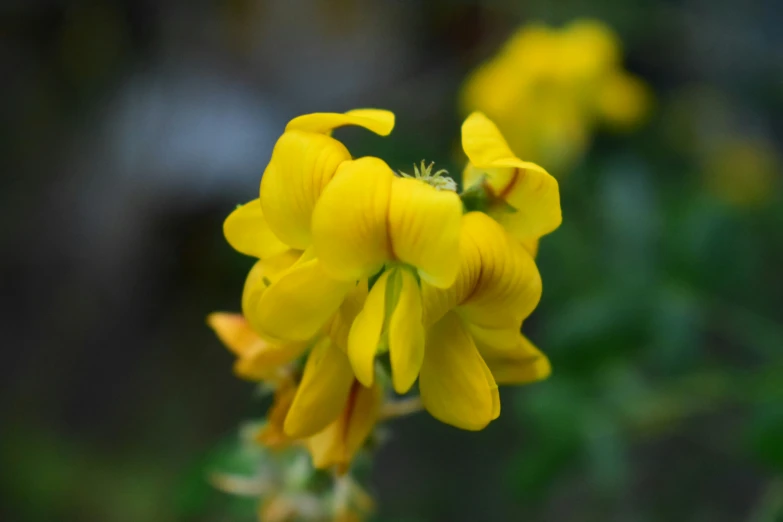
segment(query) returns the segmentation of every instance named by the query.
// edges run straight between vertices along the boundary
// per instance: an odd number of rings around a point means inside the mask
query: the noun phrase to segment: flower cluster
[[[645,84],[622,69],[620,43],[610,28],[599,21],[575,21],[560,30],[538,25],[525,26],[517,31],[498,54],[477,69],[467,80],[463,92],[462,103],[466,111],[480,110],[496,121],[515,150],[530,160],[542,162],[558,173],[566,171],[582,158],[596,123],[603,123],[618,130],[629,129],[639,124],[649,112],[651,97]]]
[[[481,113],[473,113],[462,126],[462,144],[468,159],[460,194],[453,179],[423,163],[410,174],[397,174],[378,157],[353,158],[343,144],[330,135],[337,126],[357,125],[385,137],[394,127],[394,114],[384,110],[363,109],[340,113],[317,113],[294,118],[278,140],[262,178],[259,198],[236,208],[223,223],[226,240],[238,251],[258,259],[247,277],[242,296],[242,314],[212,313],[207,320],[226,346],[237,356],[235,371],[240,377],[264,382],[274,389],[274,402],[256,439],[270,449],[305,445],[316,468],[344,473],[379,421],[407,408],[403,404],[420,404],[437,419],[462,429],[481,430],[501,413],[497,384],[527,383],[547,377],[550,370],[548,360],[520,331],[523,322],[535,308],[541,296],[541,280],[534,259],[538,239],[558,227],[561,219],[557,181],[539,166],[517,159],[494,124]],[[408,399],[391,398],[395,395],[413,394]],[[418,399],[411,391],[418,380]]]

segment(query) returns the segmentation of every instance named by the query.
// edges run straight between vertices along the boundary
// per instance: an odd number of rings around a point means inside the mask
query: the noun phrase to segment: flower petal
[[[207,316],[207,323],[213,330],[223,344],[235,355],[240,357],[248,353],[252,350],[254,345],[260,341],[258,334],[253,331],[245,318],[241,314],[221,312],[213,312]]]
[[[340,306],[348,292],[355,286],[354,282],[337,281],[329,277],[324,271],[318,259],[314,259],[308,254],[304,254],[298,262],[278,277],[260,296],[250,318],[254,325],[264,337],[292,341],[304,341],[313,338],[327,323]]]
[[[301,382],[284,424],[285,434],[293,438],[301,438],[311,436],[323,429],[337,418],[343,409],[354,379],[348,359],[342,351],[334,345],[328,337],[324,337],[314,347],[306,362]]]
[[[495,196],[504,200],[514,208],[514,212],[501,212],[496,216],[509,230],[514,236],[523,239],[540,237],[556,229],[562,221],[558,182],[538,165],[518,159],[509,148],[505,140],[495,125],[480,112],[474,112],[464,122],[462,128],[462,144],[471,164],[466,170],[472,180],[478,179],[479,170],[486,176],[485,182],[493,191]]]
[[[223,226],[224,235],[231,246],[240,253],[263,259],[277,255],[289,249],[289,247],[278,239],[270,229],[264,217],[259,199],[255,199],[235,209],[225,220]]]
[[[457,267],[455,261],[459,246],[459,233],[463,207],[458,194],[448,190],[439,190],[419,180],[410,178],[394,178],[391,188],[387,223],[392,252],[395,258],[416,267],[422,279],[435,286],[445,288],[451,285],[456,277]]]
[[[467,326],[481,355],[487,364],[498,384],[522,384],[542,380],[548,377],[551,372],[551,367],[547,357],[542,353],[517,329],[485,329],[469,323]]]
[[[334,318],[330,327],[329,334],[335,344],[342,350],[347,353],[348,341],[349,334],[354,321],[364,306],[369,292],[368,287],[368,280],[364,279],[357,284],[355,288],[348,293]]]
[[[286,131],[299,130],[325,134],[329,133],[334,129],[342,126],[351,125],[361,126],[381,136],[386,136],[391,133],[395,123],[395,116],[391,111],[376,109],[357,109],[342,113],[314,113],[300,116],[290,121],[286,127]]]
[[[410,389],[418,376],[424,356],[425,333],[422,321],[422,306],[421,295],[418,283],[414,275],[408,270],[400,269],[401,279],[401,288],[396,306],[390,317],[388,333],[393,386],[397,393],[404,394]]]
[[[387,218],[392,181],[396,179],[388,165],[378,158],[366,157],[341,164],[337,174],[323,193],[313,213],[313,243],[316,255],[322,261],[325,270],[335,278],[356,281],[376,273],[386,261],[391,259],[390,243],[387,234]]]
[[[301,252],[293,250],[287,250],[281,254],[256,262],[249,272],[244,285],[242,297],[242,310],[244,315],[249,318],[251,324],[257,322],[252,319],[255,315],[254,311],[261,296],[272,282],[276,281],[283,272],[291,267],[301,256]]]
[[[341,416],[324,430],[308,439],[307,445],[313,459],[313,466],[318,469],[324,469],[334,466],[338,467],[338,473],[346,472],[352,459],[370,434],[376,422],[382,401],[382,390],[377,383],[368,389],[355,381],[350,391],[348,400]]]
[[[519,327],[523,321],[535,308],[540,300],[542,288],[540,275],[533,259],[521,244],[510,237],[498,224],[485,214],[477,212],[470,212],[463,221],[463,235],[465,239],[465,250],[475,249],[481,261],[478,277],[468,297],[460,302],[460,313],[474,323],[488,328]],[[477,273],[474,267],[466,267],[473,274]]]
[[[467,430],[481,430],[499,413],[497,398],[497,385],[491,380],[491,376],[473,341],[458,316],[453,312],[446,315],[428,331],[424,359],[419,379],[420,392],[423,405],[437,419],[448,424]]]
[[[350,330],[348,338],[347,352],[356,378],[364,385],[369,387],[373,384],[374,376],[374,361],[378,348],[384,323],[386,302],[387,285],[391,271],[385,271],[377,280],[371,289],[363,307],[361,311],[356,317]]]
[[[234,367],[235,374],[244,379],[255,381],[267,379],[274,380],[278,368],[298,358],[308,346],[304,343],[273,343],[260,338],[251,328],[249,324],[241,314],[214,312],[207,317],[207,322],[227,348],[238,357]]]
[[[267,420],[265,424],[254,437],[256,441],[272,449],[281,449],[289,445],[293,440],[285,434],[283,427],[284,423],[294,399],[297,389],[293,381],[289,379],[281,383],[275,391],[273,403],[267,414]]]
[[[279,239],[293,248],[306,249],[311,243],[311,222],[313,209],[323,190],[331,180],[341,163],[351,159],[350,154],[343,144],[332,138],[323,134],[295,130],[285,132],[278,140],[274,148],[271,159],[263,175],[260,191],[261,206],[270,228]]]

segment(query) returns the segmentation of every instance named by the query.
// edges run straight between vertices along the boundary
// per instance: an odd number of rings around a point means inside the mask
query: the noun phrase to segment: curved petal
[[[273,403],[267,414],[267,419],[265,424],[254,437],[256,441],[272,449],[281,449],[289,445],[293,440],[285,434],[283,427],[284,423],[294,399],[297,390],[295,385],[291,379],[280,384],[275,391]]]
[[[386,303],[386,296],[390,271],[385,271],[378,279],[370,290],[369,294],[361,311],[356,317],[350,330],[348,338],[348,356],[356,378],[365,386],[372,386],[374,378],[374,361],[380,341],[384,323]]]
[[[337,418],[343,409],[354,379],[348,359],[343,352],[333,345],[328,337],[324,337],[314,347],[306,362],[301,382],[284,423],[285,434],[293,438],[301,438],[311,436],[323,429]]]
[[[307,445],[312,457],[314,467],[318,469],[325,469],[336,465],[338,473],[346,473],[351,461],[356,453],[370,434],[376,422],[382,401],[382,390],[377,383],[368,389],[355,381],[350,391],[348,400],[341,416],[324,430],[308,439]]]
[[[472,211],[463,221],[463,233],[465,237],[466,249],[474,248],[480,257],[480,267],[478,278],[468,296],[460,302],[459,308],[462,315],[478,325],[491,328],[518,327],[522,322],[535,308],[540,300],[542,288],[540,275],[533,259],[521,244],[510,237],[498,224],[485,214]]]
[[[242,297],[242,309],[244,316],[250,318],[251,323],[255,323],[255,321],[251,318],[255,316],[254,311],[261,296],[272,282],[276,281],[283,272],[291,267],[301,256],[302,252],[293,250],[287,250],[281,254],[256,262],[249,272],[244,285]]]
[[[391,259],[390,243],[387,233],[387,218],[392,181],[396,178],[386,163],[375,157],[367,157],[344,163],[340,166],[337,174],[321,196],[313,214],[313,244],[316,255],[322,261],[325,270],[335,278],[355,281],[376,273],[386,261]]]
[[[467,326],[481,355],[492,373],[497,383],[502,384],[522,384],[542,380],[548,377],[551,372],[551,367],[547,357],[542,353],[523,335],[516,329],[485,329],[469,323]]]
[[[262,339],[252,330],[249,324],[241,314],[214,312],[207,317],[208,324],[227,348],[238,357],[234,367],[235,374],[244,379],[256,381],[266,379],[274,379],[278,368],[298,358],[308,346],[304,343],[273,343]]]
[[[273,339],[279,339],[291,341],[305,341],[314,337],[327,323],[340,306],[348,292],[355,286],[354,282],[338,281],[329,277],[324,271],[318,259],[314,259],[304,254],[297,263],[278,277],[259,297],[250,319],[261,335]]]
[[[497,402],[497,386],[493,380],[471,337],[456,314],[449,313],[433,326],[428,333],[424,358],[419,379],[419,385],[422,402],[425,407],[434,417],[443,422],[466,430],[481,430],[499,413],[499,402]]]
[[[456,277],[457,267],[455,261],[459,246],[459,233],[462,214],[462,202],[457,194],[448,190],[439,190],[417,179],[409,178],[394,178],[391,187],[391,196],[389,202],[387,226],[392,251],[395,258],[416,267],[422,279],[435,286],[445,288],[451,285]]]
[[[335,344],[342,350],[347,353],[348,347],[348,339],[350,331],[354,321],[364,306],[369,292],[368,285],[368,280],[364,279],[359,282],[354,289],[349,292],[340,307],[331,324],[329,334]]]
[[[260,341],[258,334],[253,331],[245,318],[241,314],[222,312],[213,312],[208,315],[206,320],[208,325],[215,333],[221,342],[235,355],[240,357],[252,351],[253,347]]]
[[[240,253],[263,259],[277,255],[289,249],[289,247],[278,239],[270,229],[264,217],[259,199],[255,199],[235,209],[225,220],[223,226],[224,235],[229,244]]]
[[[323,134],[294,130],[285,132],[278,140],[274,148],[271,159],[263,175],[260,190],[260,198],[262,210],[270,228],[279,239],[293,248],[306,249],[311,243],[311,224],[313,209],[323,190],[331,180],[342,162],[350,160],[351,156],[343,144],[332,138]]]
[[[286,127],[286,131],[299,130],[326,134],[339,127],[349,125],[361,126],[381,136],[386,136],[391,133],[395,123],[395,114],[389,111],[378,109],[357,109],[342,113],[314,113],[300,116],[290,121]]]
[[[398,301],[391,315],[388,328],[389,348],[392,372],[392,379],[394,388],[397,393],[404,394],[410,389],[418,376],[422,363],[424,355],[425,333],[422,321],[422,299],[417,280],[411,272],[400,268],[401,280],[401,288]]]
[[[509,148],[505,140],[495,125],[480,112],[474,112],[464,122],[462,128],[462,140],[463,148],[472,166],[466,169],[474,183],[480,173],[486,176],[485,182],[492,190],[495,196],[504,200],[513,207],[514,211],[498,213],[498,217],[509,229],[512,234],[522,239],[537,238],[556,229],[562,221],[558,182],[538,165],[518,159]]]
[[[479,279],[482,269],[481,253],[476,246],[470,231],[475,225],[465,227],[465,223],[470,223],[477,220],[482,220],[483,213],[471,212],[462,216],[462,224],[460,228],[459,251],[457,258],[457,276],[454,283],[446,289],[437,288],[425,282],[421,286],[423,309],[423,320],[425,327],[429,327],[445,315],[448,311],[453,309],[468,298],[474,291]]]

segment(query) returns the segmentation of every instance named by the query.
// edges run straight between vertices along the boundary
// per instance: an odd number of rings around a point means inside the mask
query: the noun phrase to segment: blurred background
[[[559,27],[585,17],[604,21],[622,43],[621,67],[646,83],[651,101],[644,121],[621,133],[601,126],[589,129],[581,154],[559,173],[564,224],[541,242],[538,260],[544,283],[543,302],[525,325],[525,332],[552,358],[551,379],[528,387],[502,389],[503,414],[482,433],[461,432],[422,414],[394,423],[368,478],[378,504],[377,522],[448,522],[486,520],[780,522],[783,517],[783,219],[780,160],[783,131],[783,10],[777,0],[384,1],[334,0],[6,1],[0,7],[1,130],[0,251],[3,361],[0,369],[0,519],[8,521],[253,521],[254,506],[212,489],[205,477],[228,456],[238,423],[264,413],[251,385],[232,377],[232,359],[203,322],[210,310],[239,310],[240,288],[253,260],[236,254],[222,239],[222,220],[238,204],[253,198],[272,147],[288,119],[303,113],[371,106],[395,110],[398,124],[388,139],[351,129],[337,131],[354,155],[373,153],[404,170],[423,159],[460,173],[459,138],[465,79],[522,25],[535,22]]]

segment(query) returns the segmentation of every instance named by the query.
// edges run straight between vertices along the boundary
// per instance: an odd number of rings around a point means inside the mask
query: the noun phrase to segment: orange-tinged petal
[[[401,282],[401,288],[396,306],[390,317],[388,334],[393,386],[397,393],[404,394],[411,388],[419,373],[424,355],[425,333],[422,321],[422,305],[420,289],[417,280],[411,272],[400,268]]]
[[[316,113],[299,116],[288,123],[285,131],[299,130],[326,134],[339,127],[349,125],[361,126],[381,136],[387,136],[393,129],[395,122],[395,116],[391,111],[376,109],[356,109],[343,113]]]
[[[338,418],[344,406],[354,379],[349,362],[345,354],[330,341],[329,337],[324,337],[314,347],[307,360],[299,387],[284,424],[285,434],[293,438],[308,437],[317,433]]]
[[[256,381],[266,379],[275,380],[277,369],[299,357],[307,347],[306,343],[276,343],[267,341],[259,337],[251,328],[249,324],[241,314],[237,314],[216,312],[209,315],[207,319],[209,325],[228,349],[238,357],[234,367],[235,374],[244,379]]]
[[[312,457],[314,467],[318,469],[325,469],[336,465],[338,473],[344,473],[348,470],[351,460],[370,434],[376,422],[382,402],[382,389],[377,383],[369,388],[365,388],[356,380],[352,387],[342,415],[324,430],[308,439],[307,444]]]
[[[213,330],[223,344],[234,354],[240,357],[250,352],[253,348],[260,340],[258,334],[253,331],[245,318],[241,314],[220,312],[213,312],[207,316],[207,323]]]
[[[313,243],[316,256],[322,261],[325,270],[335,278],[354,281],[367,277],[378,272],[384,263],[392,258],[387,230],[387,218],[392,182],[396,179],[388,165],[378,158],[366,157],[343,163],[337,174],[321,196],[313,214]]]
[[[369,387],[373,384],[374,376],[374,361],[378,348],[383,328],[386,309],[386,302],[387,284],[392,271],[385,271],[377,280],[371,289],[362,309],[355,319],[349,333],[347,353],[356,378],[365,386]]]
[[[551,372],[551,367],[547,357],[542,353],[517,329],[485,329],[469,323],[468,328],[481,355],[487,364],[497,383],[502,384],[522,384],[542,380],[548,377]]]
[[[458,316],[453,312],[447,314],[428,331],[425,353],[419,379],[419,385],[422,402],[426,409],[437,419],[448,424],[467,430],[481,430],[499,413],[499,403],[497,399],[497,386],[470,336]]]
[[[422,279],[435,286],[445,288],[452,284],[456,276],[457,267],[454,261],[458,253],[460,223],[462,215],[462,204],[458,194],[448,190],[439,190],[418,179],[408,178],[394,178],[391,187],[387,223],[392,252],[395,258],[416,267]]]
[[[314,337],[328,322],[340,306],[348,292],[355,286],[355,282],[338,281],[328,276],[323,269],[319,260],[305,254],[296,264],[282,274],[261,294],[251,319],[262,335],[274,339],[293,341],[305,341]]]
[[[558,182],[538,165],[518,159],[509,148],[505,140],[495,125],[480,112],[474,112],[464,121],[462,129],[462,143],[471,165],[466,170],[468,178],[474,181],[483,176],[486,184],[492,189],[494,196],[504,200],[512,207],[513,211],[498,212],[496,216],[509,230],[514,236],[523,239],[540,237],[556,229],[562,221]]]
[[[279,239],[293,248],[305,250],[311,243],[311,224],[313,209],[323,190],[332,179],[341,163],[350,159],[350,154],[342,143],[326,135],[296,130],[284,132],[276,143],[271,159],[263,175],[260,191],[260,202],[265,217],[270,228]]]
[[[231,246],[240,253],[263,259],[274,256],[286,251],[290,248],[276,237],[269,227],[264,217],[259,199],[255,199],[235,209],[225,220],[223,226],[224,235]]]

